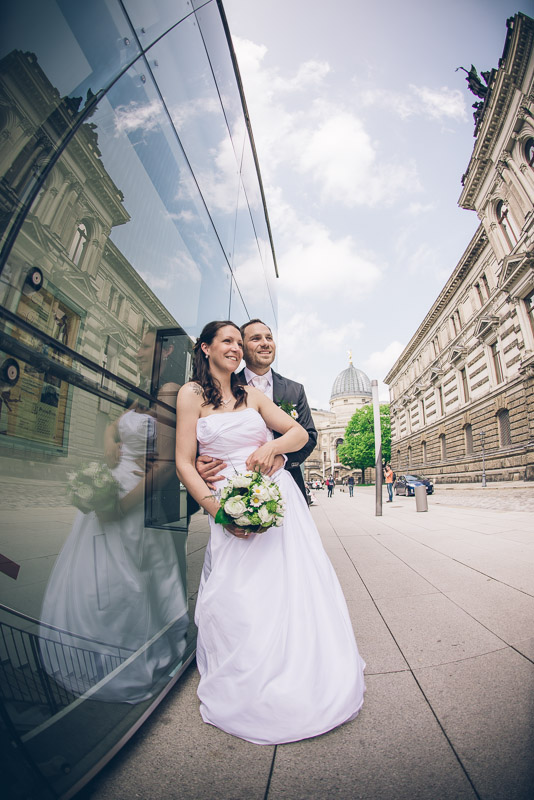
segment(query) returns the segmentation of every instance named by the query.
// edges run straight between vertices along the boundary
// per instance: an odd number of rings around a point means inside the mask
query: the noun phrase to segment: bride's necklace
[[[233,401],[231,400],[235,400],[234,396],[232,394],[231,397],[227,400],[226,401],[221,397],[221,401],[222,405],[226,407],[227,406]]]

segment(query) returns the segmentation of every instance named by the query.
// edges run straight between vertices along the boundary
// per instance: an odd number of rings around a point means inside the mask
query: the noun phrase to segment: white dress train
[[[198,628],[197,661],[201,677],[198,690],[202,719],[227,732],[257,744],[274,744],[295,741],[319,735],[355,717],[363,704],[365,665],[358,652],[346,603],[336,574],[324,550],[318,532],[304,498],[289,473],[282,468],[272,478],[280,487],[286,507],[283,525],[245,540],[231,536],[210,517],[211,535],[199,591],[195,618]],[[226,460],[226,477],[245,470],[246,457],[267,440],[268,431],[260,414],[250,407],[239,411],[216,413],[198,420],[197,431],[200,452]]]

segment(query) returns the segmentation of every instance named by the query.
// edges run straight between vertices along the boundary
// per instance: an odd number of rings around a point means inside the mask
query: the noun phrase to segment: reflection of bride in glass
[[[105,432],[105,459],[119,485],[119,507],[113,512],[77,513],[70,533],[55,563],[44,597],[41,615],[41,653],[46,671],[60,684],[75,694],[81,694],[98,683],[92,698],[113,702],[139,702],[155,694],[155,683],[171,670],[183,654],[188,623],[187,608],[177,555],[171,534],[168,530],[146,527],[144,502],[147,489],[165,484],[174,472],[174,428],[171,411],[165,419],[159,404],[155,413],[136,401]],[[160,401],[172,407],[179,387],[173,355],[173,345],[163,341],[160,377],[153,391]],[[141,388],[150,388],[156,338],[155,331],[148,331],[143,338],[137,357],[141,378]],[[157,453],[157,459],[147,459],[147,453]]]

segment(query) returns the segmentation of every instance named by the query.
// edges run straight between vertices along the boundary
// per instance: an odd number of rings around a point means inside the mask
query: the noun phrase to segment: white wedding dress
[[[295,741],[319,735],[355,717],[363,704],[365,665],[359,654],[342,590],[305,501],[289,472],[281,468],[272,479],[279,485],[286,504],[284,524],[245,540],[234,537],[210,517],[211,535],[200,585],[195,617],[198,628],[197,661],[201,678],[198,689],[202,719],[226,732],[258,744],[274,744]],[[197,431],[200,452],[226,460],[226,477],[245,470],[246,457],[268,439],[268,430],[260,414],[251,407],[237,411],[216,413],[198,420]]]
[[[90,690],[92,699],[113,702],[137,703],[149,698],[156,692],[155,684],[167,675],[185,650],[188,623],[187,606],[176,550],[169,531],[144,527],[144,509],[141,503],[119,520],[101,523],[95,513],[77,512],[72,528],[57,558],[46,589],[41,610],[40,649],[45,669],[57,682],[78,696]],[[112,472],[119,483],[121,497],[131,491],[141,479],[139,463],[156,437],[156,422],[152,416],[131,410],[120,416],[118,427],[121,444],[120,462]]]

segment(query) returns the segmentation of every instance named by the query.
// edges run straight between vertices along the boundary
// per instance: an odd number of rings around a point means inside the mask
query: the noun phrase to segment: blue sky
[[[528,14],[530,3],[501,0],[410,0],[406,2],[347,0],[330,0],[329,4],[297,0],[223,0],[239,62],[263,178],[280,273],[279,293],[278,370],[305,385],[311,406],[327,408],[334,377],[348,364],[348,349],[352,350],[354,365],[381,381],[421,322],[479,226],[476,214],[456,206],[474,142],[471,104],[478,99],[468,91],[464,72],[454,70],[474,64],[479,73],[497,66],[504,46],[507,18],[520,11]],[[381,386],[381,398],[388,399],[387,387]]]

